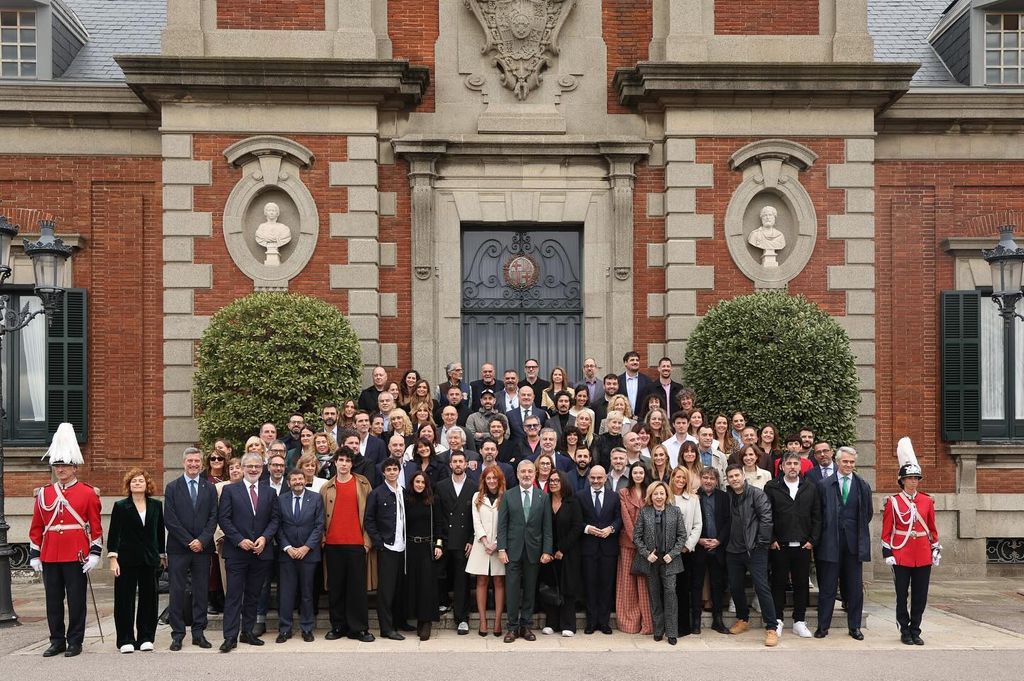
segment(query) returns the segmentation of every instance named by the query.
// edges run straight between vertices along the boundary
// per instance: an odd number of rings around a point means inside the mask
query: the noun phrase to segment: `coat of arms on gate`
[[[466,5],[471,9],[483,28],[486,40],[482,53],[491,54],[493,63],[499,70],[502,85],[512,90],[518,100],[525,100],[530,92],[538,87],[542,79],[541,72],[550,65],[550,57],[558,54],[557,39],[560,29],[577,0],[465,0]]]

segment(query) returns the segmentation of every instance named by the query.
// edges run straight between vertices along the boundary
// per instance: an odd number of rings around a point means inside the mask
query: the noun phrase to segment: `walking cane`
[[[97,620],[97,624],[101,639],[101,643],[105,643],[104,637],[93,586],[91,580],[91,576],[88,572],[85,573],[94,608],[94,612]],[[78,556],[80,563],[84,564],[86,560],[84,553],[85,552],[79,551]]]

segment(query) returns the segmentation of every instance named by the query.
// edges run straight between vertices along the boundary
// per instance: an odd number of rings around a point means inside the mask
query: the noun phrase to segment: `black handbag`
[[[551,607],[561,606],[564,602],[559,586],[560,578],[560,571],[556,566],[551,566],[555,576],[555,584],[553,585],[541,581],[538,586],[538,598],[541,605]]]

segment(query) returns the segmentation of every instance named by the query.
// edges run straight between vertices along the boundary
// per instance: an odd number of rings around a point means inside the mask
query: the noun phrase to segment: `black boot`
[[[419,639],[422,641],[426,641],[430,638],[432,626],[431,622],[428,621],[419,623],[418,630]]]
[[[721,634],[729,634],[729,630],[724,624],[722,616],[720,612],[713,612],[713,618],[712,629],[717,632]]]

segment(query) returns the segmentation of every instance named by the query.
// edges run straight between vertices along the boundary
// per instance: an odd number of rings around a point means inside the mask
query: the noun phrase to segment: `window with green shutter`
[[[48,330],[47,347],[47,399],[46,418],[48,439],[55,432],[60,423],[68,422],[72,424],[80,442],[85,442],[87,438],[87,325],[86,294],[84,290],[72,289],[66,291],[60,313],[55,315]]]

